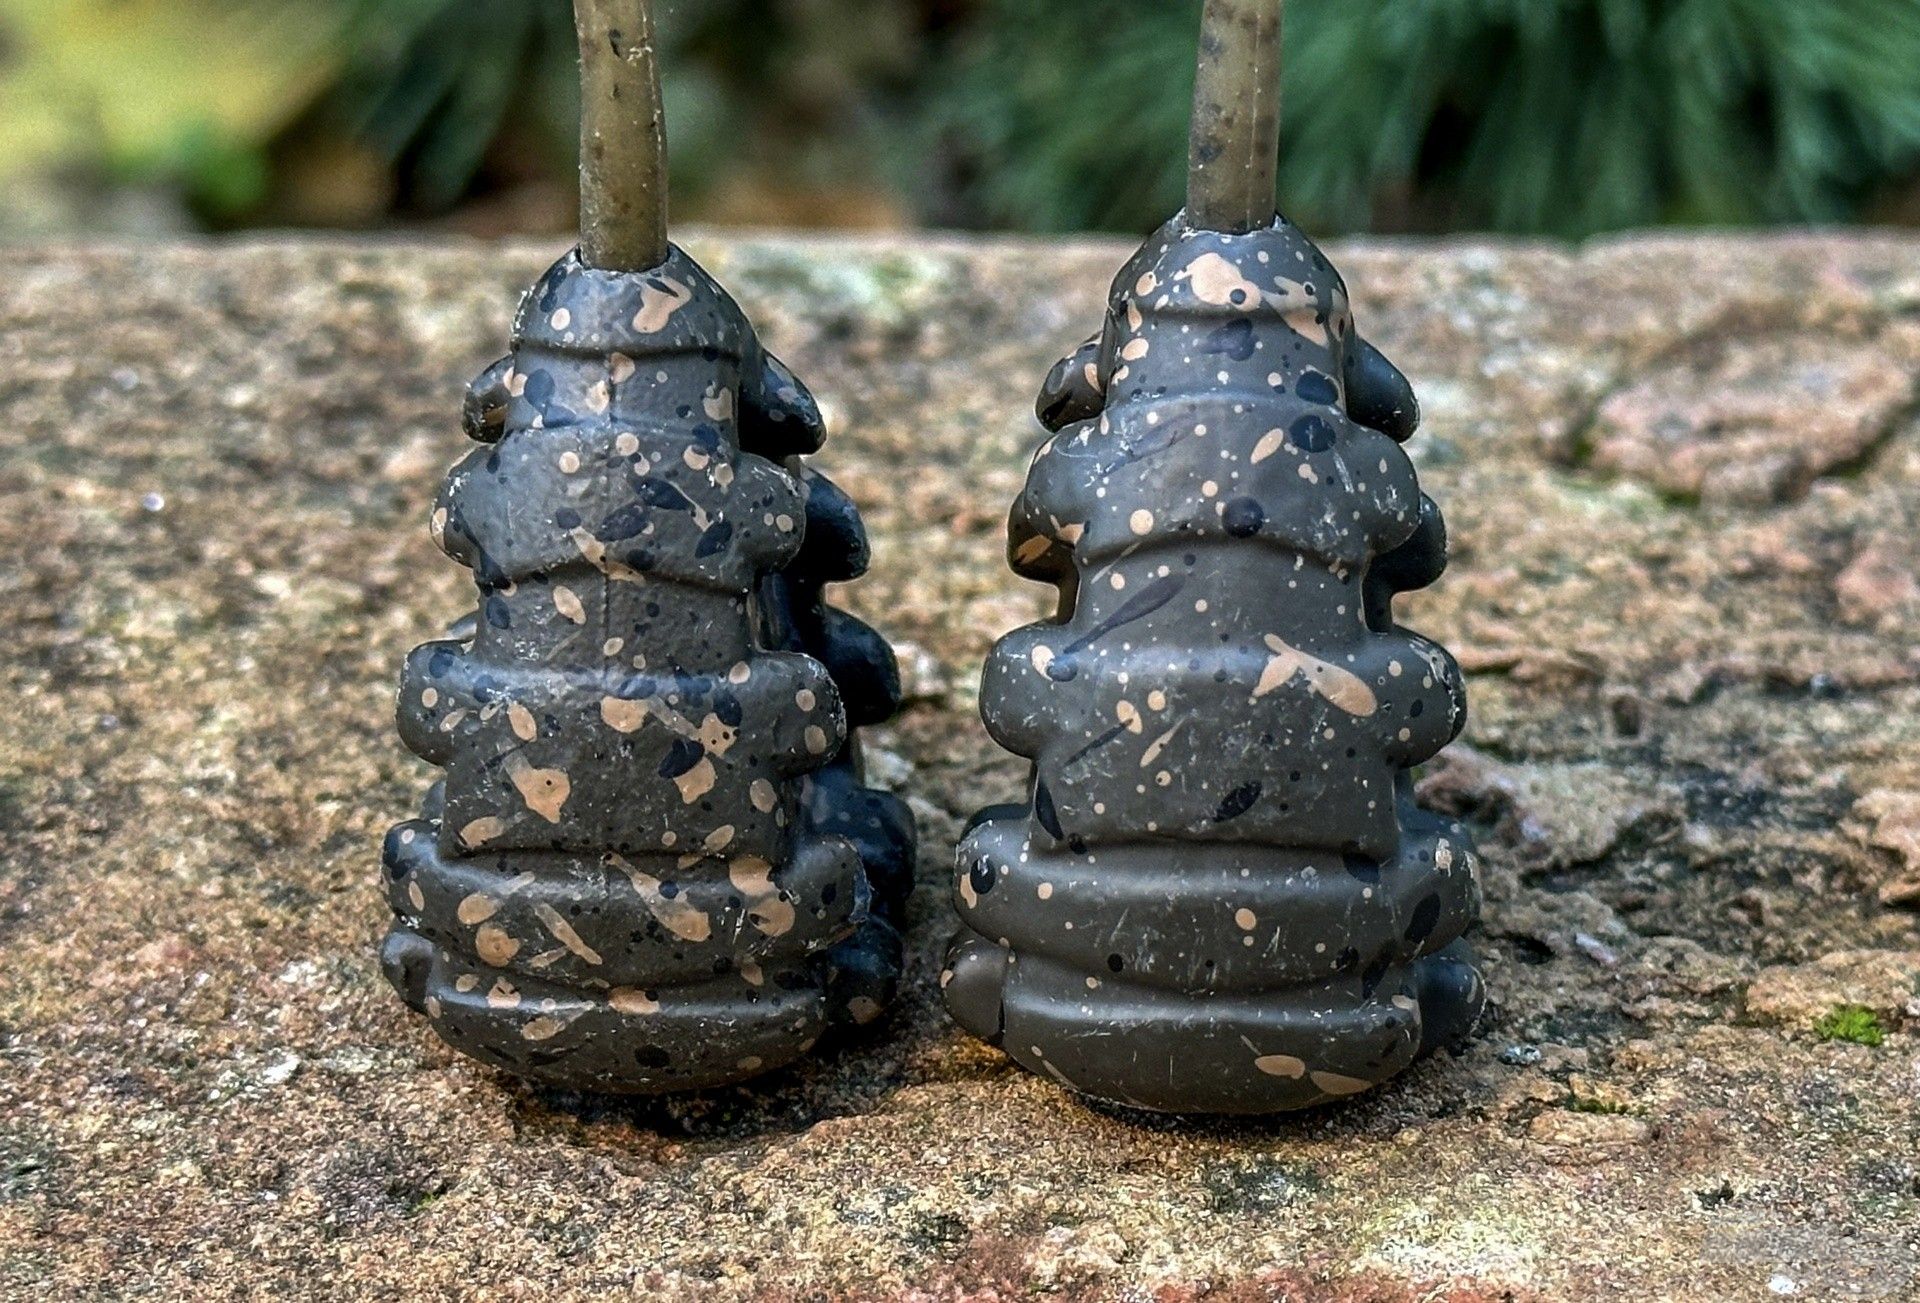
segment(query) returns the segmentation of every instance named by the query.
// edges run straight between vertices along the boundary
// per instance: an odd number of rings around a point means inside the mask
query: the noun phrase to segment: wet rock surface
[[[310,243],[18,249],[1,254],[0,606],[10,615],[0,782],[0,1294],[163,1295],[654,1292],[693,1297],[1430,1298],[1910,1298],[1920,1287],[1920,768],[1920,421],[1920,241],[1863,238],[1629,239],[1574,253],[1530,245],[1333,246],[1372,338],[1412,376],[1426,403],[1419,476],[1448,506],[1455,563],[1441,585],[1405,600],[1408,623],[1458,652],[1474,709],[1462,746],[1424,769],[1423,798],[1474,827],[1488,875],[1480,948],[1498,1021],[1480,1040],[1350,1104],[1273,1121],[1184,1123],[1086,1107],[961,1034],[940,1013],[933,978],[950,928],[948,850],[967,811],[1019,795],[1023,766],[991,744],[975,717],[979,665],[995,637],[1043,613],[1051,593],[1006,571],[1001,526],[1039,437],[1026,407],[1035,383],[1091,317],[1127,245],[690,239],[823,402],[834,434],[821,463],[868,516],[875,567],[834,597],[899,643],[908,707],[871,737],[873,772],[914,807],[923,840],[901,1005],[869,1036],[741,1089],[635,1104],[536,1093],[454,1056],[405,1014],[377,972],[379,837],[429,780],[392,734],[392,666],[465,600],[466,575],[435,552],[424,524],[443,468],[463,452],[458,399],[553,248]]]

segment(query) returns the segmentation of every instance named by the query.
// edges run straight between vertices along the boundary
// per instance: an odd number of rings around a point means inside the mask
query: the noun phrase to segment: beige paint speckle
[[[1277,636],[1269,634],[1263,639],[1272,654],[1252,695],[1256,700],[1275,691],[1289,682],[1297,675],[1304,675],[1311,689],[1331,704],[1349,715],[1364,718],[1373,715],[1378,708],[1378,701],[1372,690],[1362,679],[1348,671],[1293,647]]]
[[[602,698],[600,709],[602,720],[610,727],[621,733],[631,733],[639,729],[648,717],[649,710],[646,701],[609,697]]]
[[[522,703],[514,702],[509,704],[507,712],[511,731],[522,741],[534,741],[538,734],[537,724],[531,712]]]
[[[608,856],[609,863],[624,873],[650,912],[663,926],[684,940],[697,943],[708,941],[712,932],[711,917],[690,903],[684,892],[669,897],[662,893],[662,881],[637,868],[621,856]]]
[[[656,333],[664,328],[676,312],[693,298],[691,288],[674,279],[646,277],[641,282],[641,305],[633,320],[633,327],[642,334]]]
[[[1242,276],[1237,268],[1219,253],[1209,252],[1196,259],[1186,270],[1185,274],[1197,298],[1210,305],[1231,307],[1240,311],[1252,311],[1262,303],[1263,295],[1258,285]]]
[[[590,965],[598,966],[603,962],[600,954],[585,942],[571,924],[550,905],[543,902],[536,902],[533,907],[535,913],[553,936],[569,951]]]
[[[494,916],[500,908],[499,902],[482,892],[474,892],[462,899],[456,909],[456,917],[463,925],[476,926]]]
[[[645,991],[631,987],[615,987],[608,994],[608,1004],[617,1012],[630,1017],[658,1013],[660,1006],[658,1000]]]
[[[758,856],[743,856],[729,863],[729,880],[746,900],[746,913],[749,922],[764,935],[771,937],[783,936],[791,930],[796,920],[796,911],[791,903],[783,899],[779,888],[771,881],[772,867],[768,861]]]
[[[521,1029],[521,1035],[525,1040],[538,1042],[550,1039],[566,1027],[566,1022],[552,1014],[540,1014],[528,1021]]]
[[[691,805],[713,789],[717,782],[717,772],[710,756],[703,755],[701,759],[685,772],[673,779],[684,805]]]
[[[1297,1080],[1304,1076],[1307,1070],[1304,1061],[1295,1056],[1283,1054],[1271,1054],[1257,1057],[1254,1061],[1254,1067],[1265,1074]]]
[[[462,847],[470,849],[484,845],[500,836],[508,826],[503,819],[495,816],[487,816],[474,820],[463,826],[457,835],[457,840]]]
[[[516,754],[508,757],[505,767],[509,777],[527,807],[549,823],[559,823],[561,811],[571,795],[570,777],[560,769],[534,767],[521,756]]]
[[[1351,1095],[1370,1089],[1373,1083],[1360,1079],[1326,1071],[1313,1071],[1309,1075],[1314,1085],[1329,1095]]]
[[[476,933],[474,942],[475,952],[481,960],[495,967],[505,966],[521,949],[521,943],[507,933],[498,925],[489,923],[480,927]]]

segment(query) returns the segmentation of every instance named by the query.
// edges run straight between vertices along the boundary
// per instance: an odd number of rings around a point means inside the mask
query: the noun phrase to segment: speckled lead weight
[[[512,353],[481,376],[468,395],[466,427],[481,445],[452,470],[432,516],[435,540],[474,573],[481,599],[471,638],[428,642],[408,657],[399,700],[399,730],[411,751],[446,770],[418,819],[392,829],[383,856],[395,922],[382,954],[389,980],[453,1047],[543,1085],[644,1094],[722,1084],[777,1067],[805,1053],[831,1023],[871,1021],[890,998],[901,966],[897,916],[912,877],[912,825],[900,801],[863,786],[851,725],[886,719],[900,699],[893,657],[879,634],[823,603],[822,588],[863,572],[867,545],[851,501],[799,459],[819,447],[823,428],[811,396],[760,344],[735,301],[681,250],[642,274],[588,267],[570,253],[528,293],[515,322]]]
[[[1105,332],[1055,368],[1039,404],[1049,430],[1010,518],[1010,560],[1018,574],[1059,587],[1058,618],[1015,631],[993,648],[982,686],[982,716],[997,742],[1034,762],[1029,802],[982,812],[960,846],[956,903],[963,922],[941,977],[952,1016],[1028,1068],[1101,1099],[1161,1111],[1251,1114],[1296,1109],[1370,1088],[1472,1028],[1484,1000],[1480,975],[1459,938],[1478,913],[1477,865],[1466,831],[1415,806],[1409,771],[1455,738],[1466,716],[1462,676],[1443,648],[1394,624],[1392,596],[1431,583],[1445,566],[1445,529],[1402,447],[1418,420],[1405,378],[1354,332],[1344,283],[1314,245],[1284,218],[1245,233],[1192,229],[1184,212],[1156,234],[1115,280]]]

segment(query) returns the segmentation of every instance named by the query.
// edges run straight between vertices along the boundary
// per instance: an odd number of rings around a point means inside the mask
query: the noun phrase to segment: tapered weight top
[[[432,520],[441,549],[473,571],[479,610],[445,637],[415,649],[403,674],[396,721],[407,748],[444,771],[415,818],[391,830],[382,854],[394,924],[381,953],[388,980],[454,1049],[541,1085],[576,1091],[652,1093],[719,1086],[777,1068],[803,1055],[830,1027],[872,1022],[892,996],[903,957],[898,926],[912,881],[913,820],[897,797],[865,787],[854,728],[889,717],[900,701],[897,665],[880,634],[828,603],[825,589],[863,573],[868,545],[852,500],[804,461],[825,435],[819,409],[802,384],[763,348],[741,307],[689,255],[666,242],[659,98],[648,6],[638,0],[579,0],[583,82],[582,239],[525,296],[506,355],[470,387],[464,425],[478,446],[450,472]]]
[[[1207,0],[1203,17],[1190,144],[1188,215],[1194,229],[1243,234],[1268,225],[1274,216],[1280,111],[1281,39],[1283,0]]]
[[[1037,409],[1048,431],[1009,518],[1009,558],[1016,573],[1059,590],[1056,617],[1007,634],[988,656],[979,697],[985,726],[999,744],[1032,762],[1026,800],[977,814],[960,844],[954,902],[962,923],[941,976],[945,1004],[957,1022],[1031,1070],[1093,1098],[1170,1112],[1256,1114],[1310,1107],[1373,1088],[1474,1028],[1486,998],[1478,965],[1462,939],[1480,908],[1476,860],[1466,828],[1418,807],[1412,773],[1459,734],[1467,708],[1461,670],[1443,648],[1398,623],[1393,598],[1436,581],[1446,564],[1446,529],[1403,447],[1419,420],[1407,379],[1356,332],[1342,278],[1303,232],[1275,213],[1280,0],[1209,0],[1199,65],[1189,210],[1168,222],[1115,278],[1103,330],[1052,370]]]
[[[648,271],[668,259],[668,199],[664,123],[651,0],[574,0],[580,48],[582,101],[580,159],[581,249],[584,265],[612,271]]]

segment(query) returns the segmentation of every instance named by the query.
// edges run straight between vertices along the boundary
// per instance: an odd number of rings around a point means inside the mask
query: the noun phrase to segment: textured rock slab
[[[1846,950],[1830,952],[1807,964],[1770,966],[1755,976],[1746,994],[1747,1011],[1755,1018],[1803,1030],[1815,1028],[1837,1008],[1848,1007],[1869,1011],[1877,1022],[1895,1026],[1920,1017],[1920,951]]]
[[[1649,484],[1666,493],[1725,501],[1769,503],[1800,495],[1817,476],[1833,473],[1867,455],[1913,411],[1920,363],[1920,326],[1907,321],[1870,336],[1858,331],[1838,332],[1817,322],[1791,321],[1770,339],[1734,334],[1688,343],[1677,358],[1657,360],[1601,403],[1589,441],[1592,466]]]
[[[1664,480],[1668,465],[1732,468],[1724,419],[1675,428],[1668,457],[1630,465],[1596,455],[1633,390],[1714,410],[1810,411],[1807,390],[1767,367],[1785,338],[1844,338],[1847,374],[1915,375],[1907,332],[1920,307],[1920,241],[1797,237],[1756,241],[1640,239],[1569,253],[1530,245],[1336,247],[1363,329],[1411,374],[1427,403],[1419,474],[1449,506],[1455,568],[1409,606],[1410,623],[1456,649],[1471,681],[1470,762],[1429,770],[1429,796],[1476,825],[1489,876],[1482,951],[1501,1022],[1486,1039],[1355,1105],[1262,1125],[1185,1125],[1090,1110],[961,1036],[939,1014],[932,979],[951,922],[946,855],[964,811],[1018,794],[1023,774],[979,729],[973,694],[987,646],[1043,610],[1047,594],[1006,572],[1001,528],[1037,437],[1025,409],[1036,382],[1093,317],[1125,244],[691,242],[823,399],[834,431],[823,465],[869,516],[876,566],[843,600],[902,644],[909,709],[875,737],[874,767],[915,806],[924,839],[903,1006],[868,1039],[746,1089],[638,1106],[535,1095],[454,1057],[405,1016],[377,976],[379,834],[428,779],[392,737],[392,667],[466,597],[425,531],[436,480],[458,454],[461,386],[496,351],[518,291],[557,250],[330,243],[15,250],[0,255],[0,607],[10,616],[0,757],[0,1294],[234,1296],[329,1289],[346,1298],[453,1292],[763,1297],[1021,1294],[1353,1298],[1904,1298],[1920,1287],[1915,1025],[1887,987],[1880,1046],[1822,1040],[1808,1023],[1860,983],[1828,981],[1777,1018],[1757,1015],[1748,986],[1765,967],[1820,980],[1837,952],[1920,950],[1920,919],[1884,888],[1907,878],[1920,704],[1920,614],[1905,583],[1920,530],[1920,438],[1892,379],[1825,450],[1751,492]]]

